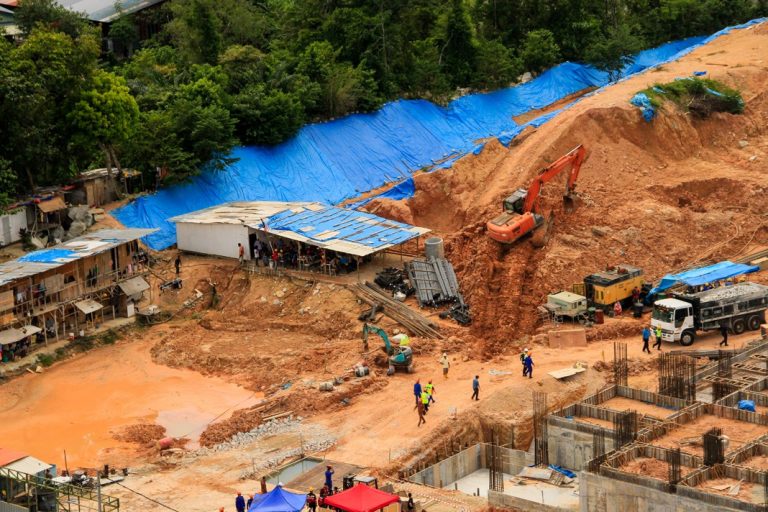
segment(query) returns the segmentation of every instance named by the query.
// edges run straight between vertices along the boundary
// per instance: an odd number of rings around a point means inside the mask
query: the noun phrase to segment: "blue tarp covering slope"
[[[402,180],[416,170],[431,166],[447,158],[463,155],[476,148],[479,139],[506,134],[507,142],[522,129],[511,118],[530,111],[543,108],[585,88],[605,86],[608,82],[608,75],[587,65],[566,62],[551,69],[526,84],[486,94],[469,95],[455,100],[445,109],[424,100],[400,100],[389,103],[375,113],[353,115],[329,122],[305,126],[293,139],[273,147],[241,147],[234,150],[232,156],[240,160],[224,172],[205,172],[188,183],[164,189],[151,196],[144,196],[113,212],[119,221],[129,227],[158,227],[160,231],[144,239],[153,249],[164,249],[175,243],[175,226],[165,219],[196,210],[231,201],[269,200],[282,201],[318,201],[334,204],[392,181]],[[705,41],[703,37],[694,37],[641,52],[624,73],[632,74],[679,57]],[[558,113],[552,112],[536,121],[542,123]]]
[[[759,270],[758,266],[735,263],[728,261],[724,261],[716,264],[705,267],[698,268],[675,274],[669,274],[664,276],[658,285],[651,290],[648,295],[652,295],[665,290],[677,284],[685,284],[689,286],[697,286],[729,278],[748,273],[755,272]]]
[[[251,505],[247,512],[298,512],[302,510],[306,502],[306,495],[294,493],[285,490],[279,485],[266,494],[255,494]]]

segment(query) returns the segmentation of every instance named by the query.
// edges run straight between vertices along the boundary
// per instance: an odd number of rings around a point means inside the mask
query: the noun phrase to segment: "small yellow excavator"
[[[410,373],[414,372],[413,353],[411,347],[406,345],[395,346],[394,347],[385,331],[379,327],[368,323],[364,323],[362,333],[364,349],[367,350],[369,333],[377,334],[384,342],[382,349],[387,355],[387,360],[388,364],[387,375],[392,375],[398,370]]]

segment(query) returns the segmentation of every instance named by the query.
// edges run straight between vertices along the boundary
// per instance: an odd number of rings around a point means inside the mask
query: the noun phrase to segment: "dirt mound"
[[[641,375],[657,371],[657,365],[656,358],[651,359],[628,359],[627,362],[629,376]],[[595,371],[605,373],[604,377],[606,382],[613,383],[614,361],[596,361],[592,367]]]
[[[672,68],[660,70],[618,84],[582,101],[531,134],[518,145],[507,149],[494,143],[478,156],[467,156],[456,163],[453,169],[417,176],[415,197],[400,204],[409,208],[415,223],[437,230],[446,239],[446,255],[453,264],[473,313],[472,335],[483,340],[482,356],[493,356],[534,330],[539,321],[536,309],[550,293],[569,288],[585,276],[615,264],[626,263],[641,267],[650,281],[667,273],[733,256],[750,244],[768,244],[768,225],[763,216],[768,206],[764,177],[768,160],[768,93],[768,71],[755,67],[732,68],[713,77],[740,88],[747,104],[744,115],[717,114],[702,121],[671,108],[664,108],[650,124],[627,101],[649,81],[661,81],[681,72]],[[576,211],[567,215],[560,206],[561,183],[556,180],[544,187],[540,203],[545,211],[551,209],[555,219],[549,244],[537,250],[525,239],[508,248],[490,240],[485,233],[485,222],[499,212],[503,198],[517,188],[526,187],[535,172],[578,144],[584,144],[589,152],[578,183],[579,202]],[[623,323],[619,326],[596,329],[589,339],[602,339],[636,333],[640,323]],[[402,207],[388,206],[402,218],[408,218]]]
[[[118,432],[113,434],[114,438],[119,441],[134,443],[145,445],[155,442],[165,437],[166,428],[156,424],[136,424],[127,426],[122,429]]]
[[[201,433],[199,440],[199,444],[204,447],[210,447],[225,442],[238,433],[248,432],[257,427],[262,422],[262,415],[255,407],[235,411],[229,419],[224,421],[211,424]]]

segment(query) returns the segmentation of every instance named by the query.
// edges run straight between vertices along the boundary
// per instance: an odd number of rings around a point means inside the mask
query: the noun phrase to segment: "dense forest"
[[[563,60],[585,61],[615,74],[634,52],[671,40],[708,33],[768,13],[768,0],[171,0],[159,8],[121,17],[109,27],[114,51],[103,51],[100,29],[50,0],[21,0],[15,17],[24,35],[14,42],[0,39],[0,202],[43,185],[62,183],[80,171],[109,164],[139,169],[153,176],[157,167],[164,170],[163,184],[185,180],[205,168],[222,169],[229,163],[228,152],[237,144],[276,144],[293,135],[305,123],[376,109],[385,101],[399,97],[426,98],[441,104],[466,91],[500,88],[514,83],[526,70],[535,74]],[[139,21],[157,28],[153,36],[139,42]]]

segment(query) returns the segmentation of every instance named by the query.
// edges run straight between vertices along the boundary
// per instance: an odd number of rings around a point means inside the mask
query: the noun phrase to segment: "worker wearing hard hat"
[[[523,368],[523,377],[527,376],[525,364],[525,360],[527,356],[529,350],[528,348],[524,348],[523,352],[521,353],[520,358],[521,364]]]

